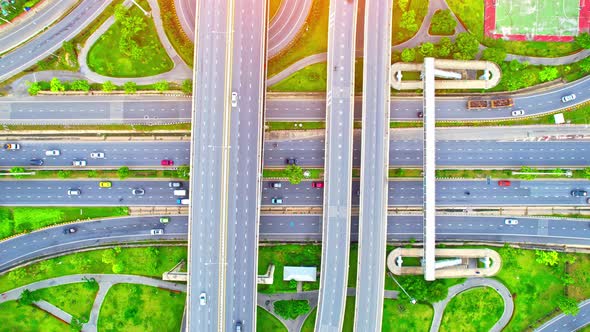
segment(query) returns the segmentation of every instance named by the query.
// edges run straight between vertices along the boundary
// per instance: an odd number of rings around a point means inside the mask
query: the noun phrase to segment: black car
[[[295,158],[287,158],[286,160],[286,164],[291,165],[297,165],[297,159]]]
[[[30,165],[35,166],[42,166],[44,163],[44,161],[40,159],[31,159],[30,161]]]
[[[423,118],[423,112],[417,112],[417,117],[419,118]]]
[[[77,228],[73,227],[69,228],[64,229],[63,233],[66,234],[70,234],[75,233],[77,232]]]
[[[588,196],[588,195],[587,191],[579,189],[576,189],[571,191],[571,195],[574,197],[584,197]]]

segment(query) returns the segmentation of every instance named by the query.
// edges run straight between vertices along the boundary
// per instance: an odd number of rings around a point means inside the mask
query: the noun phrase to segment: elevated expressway
[[[233,20],[234,0],[198,0],[196,7],[196,28],[194,60],[195,68],[194,74],[190,163],[191,169],[190,176],[189,235],[188,262],[187,331],[224,331],[225,314],[226,258],[226,226],[228,219],[229,145],[230,133],[232,67],[232,42]],[[201,293],[206,293],[207,305],[199,305],[199,297]]]
[[[224,331],[234,331],[237,322],[241,322],[244,330],[256,331],[256,292],[258,233],[262,167],[262,146],[266,56],[266,0],[240,0],[235,2],[234,16],[232,80],[231,79],[232,93],[237,93],[237,105],[232,107],[229,140],[229,173],[227,202],[227,234],[226,238],[227,258],[227,280],[225,286],[225,308]]]
[[[380,331],[382,323],[385,267],[389,155],[389,141],[390,95],[389,76],[391,57],[390,47],[391,41],[392,0],[367,0],[365,4],[365,21],[372,24],[365,24],[364,39],[363,93],[362,114],[361,167],[359,208],[358,261],[354,331]]]
[[[355,39],[356,35],[357,0],[331,0],[329,7],[326,110],[325,171],[325,185],[323,205],[323,232],[320,285],[315,331],[320,332],[340,331],[342,327],[346,301],[349,256],[350,234],[352,162],[354,105]]]

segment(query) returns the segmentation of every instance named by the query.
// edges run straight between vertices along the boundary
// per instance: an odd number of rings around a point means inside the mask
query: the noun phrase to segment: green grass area
[[[482,287],[468,290],[459,294],[448,303],[443,316],[440,328],[440,332],[463,331],[467,332],[488,331],[494,325],[501,316],[503,311],[503,301],[500,295],[494,290],[488,287]]]
[[[277,13],[281,3],[284,0],[269,0],[267,9],[268,11],[269,22],[271,22],[273,18],[276,14]]]
[[[288,178],[285,174],[285,170],[283,169],[263,169],[263,177],[266,178]],[[321,169],[305,168],[304,171],[309,171],[311,176],[307,179],[322,179],[323,177],[323,169]]]
[[[575,43],[553,42],[517,41],[506,41],[499,39],[496,40],[483,37],[484,19],[484,1],[474,0],[448,0],[447,3],[459,20],[464,23],[468,30],[474,34],[484,45],[503,48],[507,53],[531,56],[556,57],[567,55],[577,51],[580,49]]]
[[[407,168],[409,169],[401,168],[392,168],[390,169],[389,170],[389,176],[390,178],[403,177],[422,177],[422,169],[415,169]]]
[[[2,15],[2,20],[0,20],[0,27],[8,23],[6,21],[10,22],[20,15],[34,15],[34,12],[29,13],[25,14],[25,7],[32,8],[42,0],[13,0],[15,3],[11,3],[8,1],[2,1],[0,7],[3,10]]]
[[[572,297],[578,301],[582,301],[590,298],[590,255],[580,255],[582,254],[574,256],[577,258],[574,264],[568,265],[568,268],[566,269],[567,273],[573,277],[574,281],[573,285],[568,286],[568,296]],[[584,216],[587,218],[590,216]]]
[[[91,219],[118,216],[124,216],[128,215],[128,211],[127,207],[0,207],[0,239],[8,237],[17,234],[31,231],[48,226],[71,221]]]
[[[84,322],[87,322],[92,308],[97,290],[88,289],[88,287],[85,287],[85,283],[76,283],[74,284],[67,284],[41,289],[34,292],[39,295],[39,298],[52,304]]]
[[[163,131],[181,131],[189,133],[191,128],[190,123],[176,123],[178,124],[154,125],[124,125],[120,124],[98,125],[7,125],[3,127],[11,131],[20,131],[24,130],[39,131],[55,130],[59,131],[64,130],[109,130],[134,131],[138,133],[144,132]]]
[[[495,181],[498,179],[522,179],[517,175],[513,175],[511,170],[471,170],[468,169],[464,170],[436,170],[436,177],[440,178],[449,177],[458,177],[467,178],[484,179],[489,176]],[[583,170],[573,170],[572,174],[572,178],[589,178]],[[536,178],[566,178],[562,175],[555,175],[550,173],[550,170],[547,170],[548,174],[544,175],[537,175]]]
[[[69,325],[46,312],[33,306],[27,305],[21,305],[16,301],[8,301],[0,304],[0,320],[2,323],[0,330],[4,332],[15,331],[27,331],[60,332],[69,331],[70,329]]]
[[[342,331],[345,332],[352,332],[354,327],[355,307],[355,297],[348,296],[346,299],[345,311],[343,321]]]
[[[134,35],[131,39],[137,43],[139,49],[143,50],[143,55],[134,59],[129,55],[123,53],[119,46],[123,28],[122,22],[115,22],[95,44],[90,48],[87,61],[90,69],[99,74],[112,77],[142,77],[156,75],[162,73],[167,72],[173,68],[173,64],[159,40],[153,20],[145,15],[136,5],[129,9],[129,15],[134,18],[141,19],[146,23],[144,29],[140,32]],[[144,8],[149,10],[149,4],[144,0],[139,3]]]
[[[177,15],[174,1],[162,0],[158,0],[164,30],[168,39],[176,51],[186,64],[192,67],[194,59],[194,44],[184,31]]]
[[[273,302],[274,312],[281,317],[286,320],[293,320],[298,318],[299,316],[306,315],[311,309],[310,305],[308,300],[280,300]]]
[[[307,56],[320,53],[327,52],[328,20],[329,4],[329,0],[314,0],[309,15],[304,25],[298,35],[291,44],[289,48],[268,61],[268,71],[267,76],[272,77],[297,61]]]
[[[264,293],[291,292],[296,292],[296,283],[283,281],[283,266],[316,266],[319,272],[321,263],[321,246],[317,245],[282,245],[278,246],[260,246],[258,254],[258,275],[266,274],[269,264],[274,264],[275,268],[274,277],[274,283],[271,285],[258,284],[258,291]],[[303,283],[303,290],[315,290],[319,289],[319,279],[313,283]]]
[[[425,332],[429,331],[433,315],[433,310],[431,306],[427,304],[419,303],[412,305],[406,300],[402,300],[384,299],[383,320],[382,331],[402,331]]]
[[[162,273],[171,269],[181,260],[187,258],[187,250],[185,246],[176,247],[157,247],[157,251],[150,247],[128,248],[121,248],[118,253],[112,249],[106,249],[96,250],[62,256],[50,259],[13,270],[6,274],[0,276],[0,293],[37,281],[66,275],[75,274],[104,273],[109,274],[113,273],[113,266],[117,264],[118,272],[122,274],[130,274],[161,278]],[[102,258],[110,257],[115,252],[114,259],[111,263],[104,263]]]
[[[186,294],[174,292],[150,286],[133,284],[116,284],[111,287],[108,292],[100,311],[98,323],[98,330],[105,331],[178,331],[180,328],[184,309]]]
[[[321,122],[317,121],[311,122],[267,122],[266,125],[268,131],[279,130],[308,130],[321,129],[325,129],[325,122]]]
[[[301,332],[314,332],[315,323],[316,319],[317,311],[317,307],[311,311],[311,312],[306,319],[303,325],[302,324]]]
[[[397,45],[412,38],[419,29],[428,11],[428,0],[409,0],[404,8],[400,8],[400,1],[394,1],[392,21],[392,45]],[[415,24],[418,29],[414,32],[402,27],[402,16],[404,12],[408,12],[413,10],[415,14]]]
[[[274,85],[270,86],[268,90],[272,92],[325,92],[327,84],[327,62],[323,62],[310,65],[296,72]]]
[[[274,316],[270,313],[261,307],[257,307],[256,316],[257,314],[256,321],[257,321],[256,328],[256,332],[288,332],[287,328]]]
[[[60,173],[60,171],[54,170],[35,170],[33,175],[24,175],[23,178],[30,179],[54,179],[58,178],[79,179],[96,179],[97,181],[101,181],[101,179],[118,179],[117,170],[73,170]],[[179,178],[176,170],[169,169],[171,170],[129,170],[129,175],[126,179],[135,178],[164,178],[177,179]]]

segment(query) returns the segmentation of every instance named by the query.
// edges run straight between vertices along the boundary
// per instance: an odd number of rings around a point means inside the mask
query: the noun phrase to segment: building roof
[[[284,266],[283,276],[283,280],[286,281],[293,280],[297,281],[314,282],[317,280],[317,267],[304,267],[288,266]]]

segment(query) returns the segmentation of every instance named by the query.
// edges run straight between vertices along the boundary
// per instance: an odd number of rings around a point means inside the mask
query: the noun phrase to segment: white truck
[[[179,196],[183,197],[187,196],[187,191],[182,189],[180,190],[174,190],[173,194],[175,195],[173,196]]]
[[[188,198],[178,198],[177,201],[178,204],[183,205],[188,205],[190,201]]]

